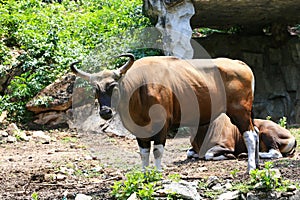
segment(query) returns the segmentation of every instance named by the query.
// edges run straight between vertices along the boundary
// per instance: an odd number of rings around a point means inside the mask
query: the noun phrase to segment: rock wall
[[[197,0],[192,0],[195,11],[195,15],[191,19],[190,23],[192,28],[204,27],[217,28],[221,29],[236,26],[242,27],[246,32],[261,32],[263,28],[275,24],[281,24],[285,26],[299,23],[300,17],[299,13],[300,11],[300,7],[299,0],[277,0],[275,1],[263,0]],[[179,4],[185,4],[186,0],[143,0],[145,13],[151,18],[154,25],[157,22],[159,14],[155,12],[155,8],[151,6],[149,2],[160,2],[165,5],[168,10],[171,10],[174,5]]]
[[[283,41],[279,44],[270,36],[258,35],[260,36],[244,36],[221,34],[214,34],[208,37],[196,39],[208,52],[212,57],[226,57],[243,60],[245,62],[251,67],[255,75],[256,83],[254,109],[254,116],[258,118],[264,118],[270,115],[275,122],[281,118],[281,117],[286,116],[290,124],[296,123],[300,124],[300,39],[296,36],[290,36],[287,40]]]
[[[144,5],[144,9],[145,9],[152,13],[152,15],[157,16],[156,23],[155,27],[161,32],[163,41],[163,48],[165,55],[174,55],[181,58],[193,58],[193,49],[190,43],[190,39],[192,35],[192,29],[190,25],[190,20],[195,12],[193,4],[190,0],[164,0],[160,1],[154,0],[147,0]]]

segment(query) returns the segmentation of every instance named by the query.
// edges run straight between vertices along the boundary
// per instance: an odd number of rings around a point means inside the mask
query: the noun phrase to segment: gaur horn
[[[72,63],[71,62],[70,67],[73,73],[80,77],[84,79],[84,80],[91,81],[92,74],[85,72],[76,68],[75,65],[79,63],[80,62],[82,61],[77,61]]]
[[[122,54],[117,57],[128,57],[130,58],[123,66],[118,69],[119,74],[122,75],[126,73],[128,69],[132,66],[135,60],[135,58],[133,54],[127,53],[126,54]]]

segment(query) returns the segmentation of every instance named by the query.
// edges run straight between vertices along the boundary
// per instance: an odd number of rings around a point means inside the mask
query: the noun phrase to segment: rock
[[[0,131],[0,136],[4,137],[8,137],[9,134],[5,131],[3,130]]]
[[[253,193],[252,192],[248,192],[247,195],[246,199],[249,200],[260,200],[260,198]]]
[[[3,123],[5,120],[7,116],[7,111],[3,111],[0,116],[0,123]]]
[[[16,137],[10,135],[8,136],[6,141],[9,143],[13,143],[18,141],[17,140]]]
[[[51,111],[49,112],[37,114],[35,118],[34,123],[44,125],[51,125],[66,124],[68,119],[68,118],[65,112],[61,111]]]
[[[229,191],[231,192],[227,192],[222,194],[218,197],[218,200],[228,200],[239,199],[240,195],[240,192],[238,191]]]
[[[19,136],[20,139],[24,141],[29,141],[30,138],[28,137],[24,131],[21,131],[18,136]]]
[[[92,197],[84,194],[77,194],[75,198],[75,200],[92,200]]]
[[[300,198],[300,190],[296,190],[298,191],[295,191],[294,195],[290,197],[289,196],[289,200],[299,200]]]
[[[73,175],[74,173],[74,169],[65,167],[60,167],[60,170],[59,171],[64,174]]]
[[[42,143],[50,143],[51,139],[51,137],[47,135],[42,131],[33,131],[32,134],[32,138],[36,139],[37,140]]]
[[[181,58],[193,58],[193,49],[191,45],[190,41],[192,34],[192,30],[190,26],[190,18],[195,14],[193,3],[189,0],[176,0],[170,1],[166,0],[162,1],[152,0],[146,0],[144,6],[153,15],[157,16],[157,21],[156,28],[162,33],[163,41],[163,50],[165,51],[165,55],[174,55]]]
[[[63,181],[63,180],[67,179],[67,176],[62,174],[58,174],[55,176],[55,180],[59,181]]]
[[[139,197],[138,199],[137,195],[135,191],[134,193],[130,195],[130,197],[126,200],[139,200]]]
[[[192,0],[195,11],[195,15],[191,19],[190,23],[193,28],[206,27],[217,28],[229,28],[238,25],[252,32],[258,29],[262,32],[262,27],[266,27],[270,24],[274,24],[281,20],[287,24],[295,24],[300,21],[299,10],[299,0],[289,0],[288,2],[284,0],[272,1],[268,1],[264,0],[260,1],[249,1],[245,0],[233,1],[219,0],[221,1],[211,0]],[[152,0],[144,0],[144,9],[152,21],[158,21],[159,14],[155,11],[155,7],[150,5]],[[184,4],[185,0],[162,0],[162,4],[165,4],[168,9],[172,9],[178,5],[176,4]]]
[[[44,177],[45,181],[50,182],[54,180],[56,176],[55,174],[45,174]]]
[[[290,197],[294,195],[294,193],[292,192],[283,192],[282,195],[284,197]]]
[[[73,87],[76,77],[74,74],[67,74],[46,87],[42,90],[31,100],[26,104],[26,108],[31,111],[37,114],[42,112],[49,111],[64,111],[68,109],[72,104],[72,95]]]
[[[29,141],[29,136],[28,138],[25,132],[20,130],[15,123],[10,123],[7,129],[7,130],[10,135],[16,137],[14,138],[19,139],[25,141]]]
[[[179,196],[179,198],[187,199],[196,200],[202,199],[200,195],[198,194],[197,189],[197,183],[195,182],[189,182],[182,180],[181,180],[178,182],[167,181],[169,180],[162,182],[162,187],[164,187],[156,192],[162,196],[167,196],[168,194],[173,195],[175,194]]]
[[[201,172],[208,171],[207,167],[201,167],[197,168],[197,171]]]
[[[103,129],[104,132],[110,134],[108,133],[113,133],[115,135],[128,138],[131,139],[135,139],[135,136],[128,131],[123,125],[121,121],[120,116],[117,114],[116,114],[109,123],[108,125],[107,123],[107,128]]]
[[[207,187],[210,188],[211,188],[219,182],[219,178],[216,176],[210,176],[209,178],[208,176],[207,183]]]
[[[9,124],[9,126],[7,128],[8,133],[11,135],[19,134],[20,132],[20,131],[16,124],[14,123],[13,123]]]
[[[223,189],[223,185],[222,187],[221,183],[217,183],[210,188],[213,190],[222,190]]]
[[[72,119],[68,120],[68,124],[70,128],[75,128],[79,130],[90,132],[98,132],[96,133],[103,132],[100,127],[106,123],[106,121],[102,119],[99,115],[97,111],[97,107],[93,104],[89,103],[91,104],[86,104],[82,106],[75,106],[70,110],[68,110],[68,115],[72,116]]]
[[[281,177],[281,173],[279,169],[277,168],[273,168],[269,170],[272,172],[276,172],[275,173],[273,177],[274,178],[280,179]]]
[[[292,192],[298,189],[297,188],[295,185],[289,185],[287,188],[288,193],[289,192]]]
[[[227,189],[231,189],[233,187],[231,183],[228,182],[223,186]]]

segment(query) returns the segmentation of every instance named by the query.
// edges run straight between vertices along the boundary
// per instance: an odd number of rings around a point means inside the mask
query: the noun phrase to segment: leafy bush
[[[287,118],[286,117],[282,117],[282,119],[281,117],[278,123],[281,127],[286,128],[287,120]]]
[[[284,115],[283,117],[279,119],[278,123],[281,127],[286,128],[287,120],[287,119]],[[267,116],[266,118],[267,120],[271,120],[271,116]]]
[[[20,121],[27,119],[28,114],[25,108],[26,103],[42,89],[59,77],[69,71],[69,63],[73,61],[85,58],[99,45],[106,46],[112,41],[112,38],[117,37],[130,30],[146,27],[150,24],[149,20],[142,15],[142,0],[87,0],[82,4],[78,4],[73,1],[65,0],[60,4],[55,2],[51,3],[46,3],[40,0],[26,0],[22,1],[8,0],[0,1],[0,75],[6,69],[16,65],[20,66],[21,74],[13,78],[8,87],[6,92],[1,97],[1,103],[0,112],[7,110],[11,119]],[[12,59],[9,53],[10,49],[22,50],[22,52],[16,59]]]
[[[255,188],[270,190],[276,189],[283,185],[284,183],[281,179],[272,168],[273,166],[273,162],[269,161],[268,160],[265,164],[264,169],[260,170],[256,169],[251,171],[250,174],[250,183],[251,185],[255,185]]]
[[[127,199],[131,194],[136,193],[139,198],[147,200],[154,199],[152,196],[155,190],[158,189],[157,181],[161,180],[162,178],[162,174],[154,169],[151,170],[149,169],[145,172],[137,171],[133,171],[126,174],[126,180],[124,181],[119,181],[115,182],[113,186],[112,195],[117,199]]]

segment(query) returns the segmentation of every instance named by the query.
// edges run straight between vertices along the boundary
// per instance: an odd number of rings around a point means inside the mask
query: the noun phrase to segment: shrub
[[[136,193],[139,198],[144,199],[154,199],[152,196],[154,192],[158,187],[157,181],[161,180],[162,178],[162,174],[154,169],[151,170],[149,169],[145,172],[137,171],[133,171],[126,174],[126,180],[124,181],[119,181],[115,182],[113,186],[112,195],[117,199],[127,199],[131,194]]]
[[[265,164],[264,169],[260,170],[256,169],[251,171],[250,174],[250,183],[251,185],[255,185],[257,188],[269,190],[275,189],[281,186],[281,181],[280,177],[277,176],[275,171],[271,169],[273,166],[273,162],[267,161]]]
[[[25,108],[26,103],[42,89],[56,79],[69,71],[69,63],[75,60],[81,59],[86,57],[99,45],[106,46],[106,49],[110,49],[109,45],[113,38],[123,34],[127,31],[136,29],[148,26],[150,23],[148,19],[142,15],[142,0],[125,0],[121,1],[117,0],[88,0],[81,4],[66,0],[61,3],[46,3],[40,0],[28,0],[22,1],[8,0],[0,1],[0,75],[6,69],[16,65],[15,61],[22,64],[19,70],[21,74],[12,78],[6,93],[1,95],[1,101],[0,113],[6,109],[9,113],[9,118],[13,120],[24,121],[29,115]],[[22,52],[16,59],[12,59],[9,53],[10,49],[22,50]],[[106,59],[102,57],[99,59]]]

